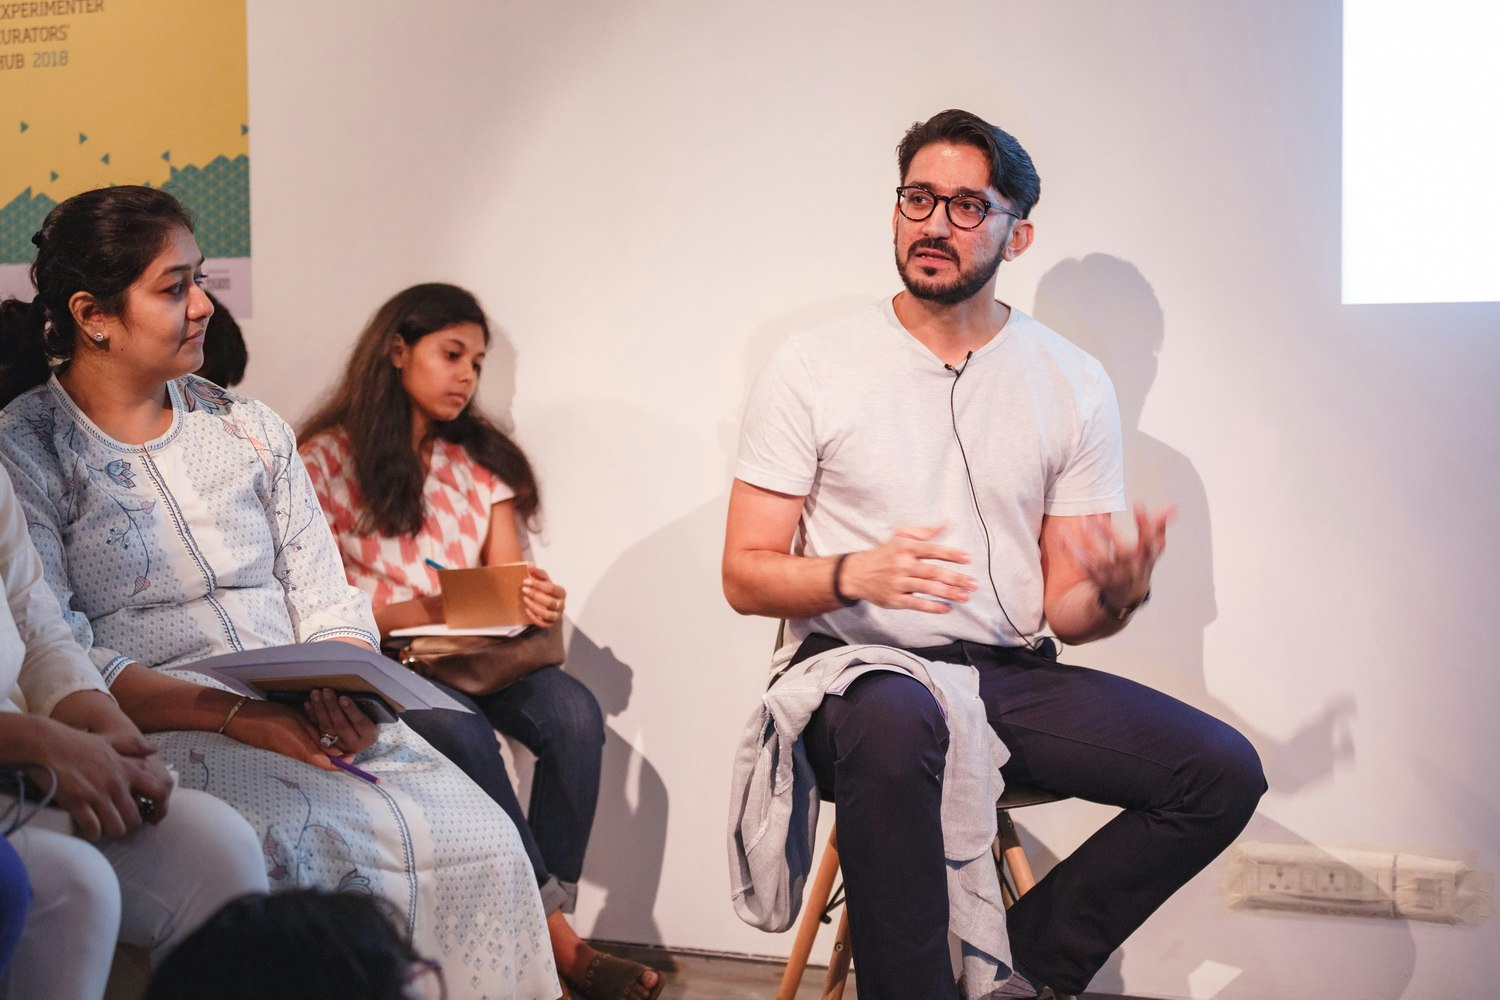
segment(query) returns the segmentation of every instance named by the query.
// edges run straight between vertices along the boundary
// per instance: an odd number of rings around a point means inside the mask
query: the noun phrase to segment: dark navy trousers
[[[1042,878],[1006,915],[1013,957],[1031,975],[1065,993],[1080,994],[1115,949],[1170,896],[1226,848],[1246,825],[1266,787],[1258,753],[1239,732],[1195,708],[1120,676],[1067,664],[1029,650],[963,642],[911,651],[925,658],[975,665],[990,723],[1012,754],[1002,773],[1006,780],[1121,808],[1121,812]],[[941,786],[949,731],[936,703],[923,684],[904,674],[875,671],[856,680],[843,696],[827,697],[802,736],[823,797],[834,802],[860,1000],[956,999],[947,943],[948,905],[940,819]],[[798,658],[842,644],[825,636],[808,637]]]

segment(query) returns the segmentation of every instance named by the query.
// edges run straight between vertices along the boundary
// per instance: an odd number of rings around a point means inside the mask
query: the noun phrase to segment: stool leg
[[[997,815],[999,857],[1010,872],[1017,896],[1023,895],[1033,887],[1036,881],[1008,811],[1000,811]],[[1007,906],[1014,904],[1002,878],[1002,895],[1008,899]],[[1078,1000],[1074,996],[1058,993],[1057,1000]]]
[[[1008,812],[1002,811],[997,814],[998,833],[1001,849],[1001,856],[1012,877],[1017,895],[1023,895],[1035,885],[1035,879]]]
[[[822,1000],[842,1000],[852,958],[852,952],[848,922],[847,904],[841,912],[837,935],[825,980]]]
[[[835,827],[830,830],[830,835],[813,882],[803,905],[803,910],[792,952],[786,964],[780,987],[776,996],[777,1000],[794,1000],[804,972],[839,869]]]

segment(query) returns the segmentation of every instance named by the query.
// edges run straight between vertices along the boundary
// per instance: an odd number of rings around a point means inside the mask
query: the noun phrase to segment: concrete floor
[[[665,973],[668,981],[660,1000],[774,1000],[784,966],[778,961],[730,956],[679,952],[608,942],[593,942],[602,949],[651,966]],[[809,967],[797,994],[797,1000],[820,1000],[824,969],[820,967]],[[1115,995],[1089,993],[1082,1000],[1129,1000]],[[844,996],[845,1000],[856,1000],[855,977],[851,975]]]
[[[779,961],[732,956],[679,952],[608,942],[592,942],[604,950],[648,965],[665,973],[668,982],[660,1000],[774,1000],[784,967]],[[824,968],[809,968],[797,994],[797,1000],[820,1000]],[[845,1000],[856,1000],[852,975],[845,993]]]

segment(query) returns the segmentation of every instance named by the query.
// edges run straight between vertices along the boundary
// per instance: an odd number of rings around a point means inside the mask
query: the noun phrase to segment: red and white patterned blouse
[[[507,483],[473,460],[460,446],[439,439],[434,444],[423,492],[424,522],[416,535],[390,536],[357,533],[356,526],[363,505],[353,473],[352,451],[345,431],[338,429],[313,436],[298,445],[317,496],[334,535],[350,582],[369,594],[374,607],[439,593],[437,573],[425,560],[430,559],[448,569],[480,566],[482,546],[488,534],[492,506],[515,496]]]

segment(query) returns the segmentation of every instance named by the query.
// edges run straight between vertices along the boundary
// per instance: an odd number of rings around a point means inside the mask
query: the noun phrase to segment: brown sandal
[[[601,952],[596,952],[582,980],[574,980],[572,984],[579,1000],[632,1000],[635,995],[632,989],[639,981],[642,974],[647,971],[656,972],[657,982],[646,995],[646,1000],[657,1000],[665,986],[665,977],[660,971],[644,965]]]

